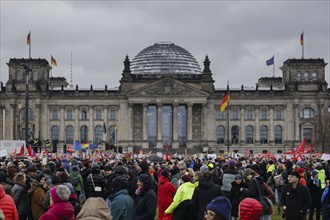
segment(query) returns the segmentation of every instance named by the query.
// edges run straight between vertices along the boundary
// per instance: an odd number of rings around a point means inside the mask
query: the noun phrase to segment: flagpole
[[[273,60],[274,58],[273,67],[273,79],[275,76],[275,55],[273,53]]]
[[[31,35],[31,30],[29,33],[30,38],[29,47],[29,57],[31,60],[31,47],[32,42],[31,38],[32,40]]]
[[[230,143],[229,138],[230,137],[229,134],[229,119],[230,115],[229,113],[230,105],[230,101],[228,101],[228,103],[226,115],[227,132],[227,154],[229,154],[229,147]],[[229,79],[227,82],[227,93],[229,90]]]
[[[302,48],[302,59],[304,59],[304,30],[302,33],[302,42],[301,40]]]

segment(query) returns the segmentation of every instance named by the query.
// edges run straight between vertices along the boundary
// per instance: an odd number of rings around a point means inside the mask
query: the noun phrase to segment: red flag
[[[304,153],[305,154],[312,153],[313,149],[313,147],[311,143],[308,148]]]
[[[45,147],[42,153],[42,155],[47,154],[47,151]]]
[[[31,43],[31,33],[30,31],[27,37],[27,45],[30,45]]]
[[[250,147],[249,147],[246,152],[245,155],[245,157],[248,157],[250,153]]]
[[[20,156],[24,156],[25,153],[24,144],[21,146],[21,149],[19,155]]]
[[[304,138],[300,145],[298,147],[294,152],[294,156],[295,155],[298,153],[304,153],[305,146],[307,141],[306,138]]]
[[[15,157],[16,155],[16,147],[11,155],[11,157]]]

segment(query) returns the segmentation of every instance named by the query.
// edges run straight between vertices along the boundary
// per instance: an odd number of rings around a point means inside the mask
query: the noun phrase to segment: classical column
[[[129,114],[128,118],[129,118],[128,135],[129,142],[133,142],[133,121],[134,123],[133,118],[133,108],[134,104],[133,103],[129,103],[128,106],[128,110]]]
[[[188,148],[192,148],[193,147],[192,144],[192,116],[193,116],[192,109],[193,105],[192,103],[188,103],[187,106],[188,106],[187,117],[187,146]]]
[[[148,146],[148,139],[147,122],[148,106],[148,104],[144,103],[143,106],[143,141],[142,146],[143,148],[147,148]]]
[[[274,107],[272,106],[270,106],[269,115],[269,119],[270,121],[269,126],[270,124],[269,129],[269,134],[270,132],[269,139],[269,143],[273,143],[275,142],[274,133]]]
[[[178,103],[173,103],[173,139],[172,146],[173,148],[177,148],[179,147],[178,136],[178,116],[179,118],[178,113]]]
[[[74,115],[73,114],[74,121],[74,139],[80,141],[80,131],[79,116],[79,106],[75,106],[74,109],[74,113],[73,111]]]
[[[255,109],[255,132],[256,130],[255,134],[255,138],[254,139],[256,144],[259,144],[260,142],[260,128],[259,119],[260,115],[259,111],[259,107],[258,105]]]
[[[60,143],[62,141],[66,142],[65,133],[65,123],[64,125],[65,114],[64,107],[66,107],[62,105],[58,107],[60,107],[60,128],[59,139]]]
[[[294,114],[295,122],[294,124],[295,128],[294,128],[295,130],[294,141],[298,141],[299,143],[300,139],[300,128],[299,113],[299,104],[294,104]]]
[[[286,105],[284,113],[284,120],[286,128],[286,132],[284,132],[283,131],[285,140],[288,143],[285,145],[292,144],[292,141],[294,141],[294,122],[295,120],[294,115],[293,104],[290,102],[289,101]]]
[[[106,127],[106,133],[104,135],[103,139],[107,144],[110,140],[109,139],[110,132],[109,134],[110,130],[110,126],[108,124],[108,114],[109,116],[108,110],[108,106],[104,106],[106,107],[103,107],[103,118],[102,116],[105,125]]]
[[[245,107],[243,106],[241,106],[240,117],[240,125],[241,123],[240,130],[240,143],[245,143],[246,139],[245,138],[246,134],[245,119]]]
[[[89,132],[88,137],[89,141],[95,142],[94,141],[95,132],[94,125],[94,110],[93,106],[90,105],[89,108]]]
[[[161,103],[157,103],[157,115],[158,113],[157,120],[158,121],[157,128],[157,148],[163,148],[163,144],[162,131],[162,108],[163,104]]]
[[[41,104],[35,104],[36,112],[35,117],[36,115],[35,120],[35,130],[36,134],[34,134],[35,138],[42,138],[39,136],[41,136],[41,132],[42,132],[40,128],[42,124],[41,121]],[[43,139],[39,139],[41,140]],[[60,130],[61,132],[61,129]]]
[[[4,112],[3,106],[0,106],[0,140],[4,140],[4,136],[3,132],[4,130],[3,128],[5,124],[4,121],[4,117],[3,110]]]
[[[10,139],[6,139],[9,140],[14,140],[15,138],[15,130],[16,132],[15,125],[15,111],[16,105],[14,104],[10,104],[10,109],[9,113],[10,111],[9,119],[10,123],[6,123],[6,130],[8,130],[10,135],[9,136],[7,135]]]

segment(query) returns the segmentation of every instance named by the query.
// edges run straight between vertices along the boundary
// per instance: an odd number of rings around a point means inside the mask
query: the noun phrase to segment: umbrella
[[[147,158],[150,162],[157,163],[163,162],[163,159],[156,155],[152,155]]]

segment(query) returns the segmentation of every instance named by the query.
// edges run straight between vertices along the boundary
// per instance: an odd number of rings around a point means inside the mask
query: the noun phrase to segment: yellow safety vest
[[[325,175],[325,170],[323,169],[321,170],[316,170],[318,173],[318,179],[319,179],[321,183],[321,187],[323,190],[326,186],[325,179],[326,176]]]

